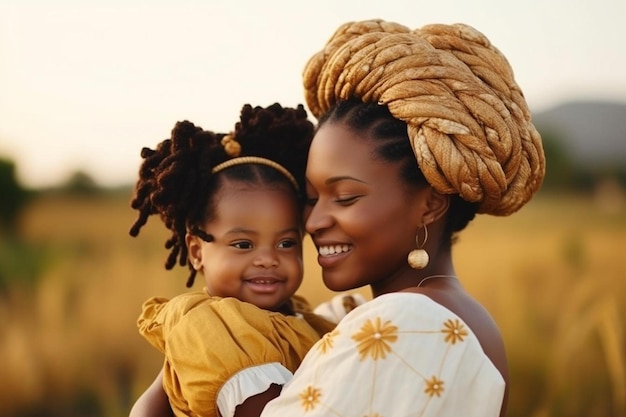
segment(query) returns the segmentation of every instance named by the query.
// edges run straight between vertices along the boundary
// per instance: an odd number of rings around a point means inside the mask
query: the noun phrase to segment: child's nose
[[[278,266],[279,262],[278,254],[274,248],[259,248],[257,252],[253,263],[255,266],[264,267],[269,267]]]

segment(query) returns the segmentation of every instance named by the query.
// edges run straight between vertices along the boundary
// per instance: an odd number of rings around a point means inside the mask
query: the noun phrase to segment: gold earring
[[[424,269],[428,264],[429,260],[429,256],[425,249],[423,248],[427,241],[428,235],[427,226],[423,224],[424,234],[424,239],[421,245],[419,243],[419,229],[416,235],[416,241],[417,249],[412,250],[408,255],[407,261],[410,267],[414,269]]]

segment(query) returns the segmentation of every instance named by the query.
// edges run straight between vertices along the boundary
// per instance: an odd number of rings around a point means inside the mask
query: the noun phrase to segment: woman
[[[309,152],[306,176],[309,205],[306,227],[317,247],[325,285],[336,292],[369,285],[375,299],[355,309],[310,350],[292,380],[285,385],[280,396],[267,405],[262,416],[408,416],[505,416],[508,390],[508,371],[505,350],[500,331],[486,310],[464,290],[454,267],[451,248],[456,235],[479,213],[506,216],[520,209],[540,187],[545,164],[540,137],[532,124],[527,106],[506,60],[481,33],[465,25],[430,25],[414,31],[394,23],[377,20],[344,24],[306,67],[304,81],[308,106],[320,122]]]

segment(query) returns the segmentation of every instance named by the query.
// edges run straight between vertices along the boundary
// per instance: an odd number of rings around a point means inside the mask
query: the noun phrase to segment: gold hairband
[[[213,174],[217,173],[225,169],[236,165],[249,164],[256,164],[265,165],[271,167],[275,169],[284,175],[294,186],[296,190],[300,190],[298,184],[294,176],[285,168],[281,165],[271,160],[265,158],[253,156],[244,156],[242,157],[238,157],[231,159],[219,164],[212,169]]]

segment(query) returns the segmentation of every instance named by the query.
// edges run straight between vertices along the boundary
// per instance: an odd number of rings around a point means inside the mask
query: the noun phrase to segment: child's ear
[[[185,237],[185,240],[188,251],[188,257],[189,261],[195,270],[198,271],[201,269],[202,261],[202,240],[197,236],[188,232]]]

